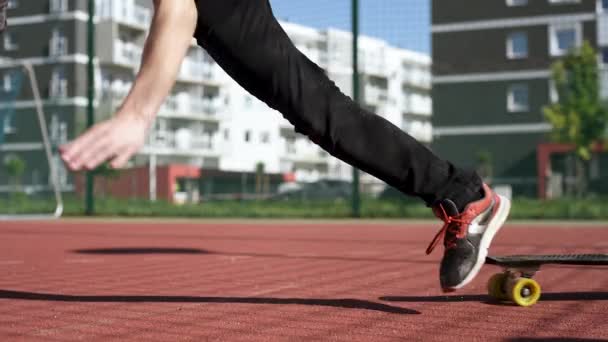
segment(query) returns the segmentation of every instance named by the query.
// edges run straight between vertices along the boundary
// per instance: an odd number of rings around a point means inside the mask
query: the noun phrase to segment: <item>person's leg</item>
[[[426,147],[382,117],[363,109],[340,91],[334,83],[328,79],[323,70],[308,59],[294,46],[275,18],[267,0],[196,0],[200,18],[195,36],[199,42],[225,71],[249,92],[284,115],[295,127],[296,131],[304,134],[332,155],[384,181],[404,193],[422,198],[429,206],[441,199],[449,198],[462,210],[465,205],[482,197],[482,183],[476,173],[463,170],[436,156]]]
[[[445,223],[427,250],[429,254],[442,239],[445,249],[440,268],[440,284],[447,292],[464,286],[476,276],[484,263],[490,243],[505,221],[510,209],[510,202],[487,187],[474,172],[465,171],[437,157],[423,145],[383,118],[364,110],[341,92],[322,70],[297,50],[274,17],[267,0],[196,0],[199,18],[195,37],[223,69],[248,91],[284,115],[295,127],[296,131],[304,134],[331,154],[381,179],[405,193],[422,198]]]

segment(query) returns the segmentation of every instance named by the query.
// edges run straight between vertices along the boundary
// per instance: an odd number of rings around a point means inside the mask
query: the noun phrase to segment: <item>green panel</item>
[[[506,184],[511,184],[516,194],[536,195],[536,149],[538,144],[545,141],[545,134],[496,134],[489,135],[446,136],[435,138],[432,146],[434,151],[441,157],[450,161],[460,167],[477,170],[479,166],[478,155],[483,152],[489,153],[492,160],[493,178],[497,183]]]
[[[538,79],[523,81],[480,82],[462,83],[436,84],[433,88],[433,113],[432,122],[435,127],[454,126],[483,125],[527,123],[536,123],[543,122],[542,107],[549,103],[549,79]],[[510,84],[528,84],[530,107],[530,112],[509,113],[507,109],[507,94]]]

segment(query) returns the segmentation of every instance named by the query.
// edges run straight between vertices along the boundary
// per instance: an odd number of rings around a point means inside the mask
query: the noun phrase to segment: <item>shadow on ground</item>
[[[520,338],[511,338],[503,340],[506,342],[607,342],[608,340],[604,339],[596,339],[574,338],[552,338],[548,337],[544,338],[518,337]]]
[[[412,303],[419,302],[438,302],[442,303],[459,302],[482,302],[488,304],[500,304],[500,303],[486,295],[451,295],[447,296],[384,296],[379,298],[379,300],[390,302],[408,302]],[[552,293],[543,293],[539,301],[581,301],[604,300],[608,300],[608,292],[556,292]]]
[[[175,248],[153,247],[117,247],[113,248],[107,248],[85,249],[80,249],[71,251],[71,252],[81,254],[92,254],[111,255],[152,254],[209,254],[209,252],[201,249],[191,248]]]
[[[71,253],[84,254],[113,255],[162,254],[169,254],[182,255],[193,254],[216,255],[232,257],[252,257],[273,258],[296,259],[332,260],[341,261],[355,261],[393,263],[410,263],[437,264],[436,260],[408,260],[392,258],[378,258],[370,257],[313,255],[309,254],[284,254],[262,253],[235,253],[205,250],[193,248],[170,248],[148,247],[114,247],[110,248],[79,249],[70,251]]]
[[[418,311],[374,302],[356,299],[336,299],[290,298],[254,297],[210,297],[188,296],[141,296],[119,295],[105,295],[101,296],[91,295],[71,295],[40,293],[5,290],[0,290],[0,299],[10,299],[40,301],[65,302],[100,303],[209,303],[232,304],[254,304],[277,305],[295,305],[318,306],[375,311],[394,314],[421,314]]]

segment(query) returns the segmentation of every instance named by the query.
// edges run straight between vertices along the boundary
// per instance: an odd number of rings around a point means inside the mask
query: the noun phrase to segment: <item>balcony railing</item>
[[[134,43],[126,42],[119,40],[114,40],[114,51],[113,62],[119,64],[130,66],[136,68],[140,64],[142,56],[143,49]]]

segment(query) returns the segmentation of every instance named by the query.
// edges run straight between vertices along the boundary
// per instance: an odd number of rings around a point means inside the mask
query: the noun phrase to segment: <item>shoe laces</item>
[[[444,244],[446,249],[451,249],[456,247],[457,240],[463,238],[466,234],[466,227],[470,224],[470,220],[463,219],[463,214],[451,216],[447,214],[442,204],[440,204],[432,210],[444,223],[443,227],[439,231],[429,245],[426,251],[427,255],[431,254],[434,249],[441,239],[444,239]]]

